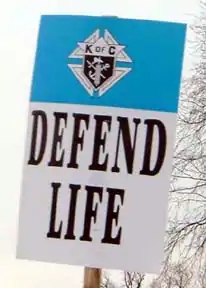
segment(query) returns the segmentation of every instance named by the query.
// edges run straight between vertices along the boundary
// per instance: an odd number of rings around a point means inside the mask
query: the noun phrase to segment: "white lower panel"
[[[176,114],[170,113],[111,108],[59,104],[31,103],[29,114],[28,132],[27,136],[20,214],[17,254],[18,258],[96,267],[118,269],[151,273],[158,273],[163,256],[164,233],[166,225],[168,193],[172,162],[173,145],[176,125]],[[140,175],[144,156],[145,142],[147,127],[144,123],[145,119],[158,119],[164,124],[167,134],[167,142],[166,153],[163,165],[159,173],[154,176]],[[134,138],[134,127],[133,118],[139,118],[141,122],[138,127],[137,133],[133,174],[127,174],[124,147],[120,137],[120,152],[118,158],[119,173],[111,172],[111,168],[114,166],[118,135],[118,116],[128,117],[131,130],[131,138]],[[30,155],[30,151],[33,123],[32,110],[42,110],[46,113],[48,130],[46,146],[44,156],[40,164],[35,166],[27,165]],[[106,153],[108,153],[108,163],[106,172],[92,171],[87,170],[92,161],[95,125],[94,114],[112,116],[110,133],[107,126],[104,122],[103,130],[106,134],[106,149],[100,151],[100,163],[104,162]],[[105,233],[108,201],[108,194],[105,189],[110,188],[124,189],[124,200],[121,206],[119,195],[115,197],[114,212],[119,204],[118,224],[113,221],[111,237],[115,238],[120,227],[122,228],[120,243],[116,244],[101,243]],[[96,223],[92,217],[91,224],[91,233],[92,241],[81,241],[80,238],[83,234],[87,194],[84,185],[103,187],[102,203],[96,193],[94,197],[93,210],[97,202]],[[81,134],[84,130],[83,150],[78,145],[77,158],[79,169],[67,168],[71,155],[71,146],[74,127],[74,119],[71,113],[83,113],[90,115],[89,125],[87,130],[84,122],[81,122]],[[47,167],[51,157],[51,152],[54,130],[54,112],[62,112],[67,113],[67,128],[62,120],[59,134],[63,132],[62,145],[57,147],[57,155],[59,159],[64,149],[63,167]],[[71,195],[70,184],[81,185],[81,190],[78,194],[75,215],[74,230],[75,240],[64,239],[67,229],[68,216],[70,211],[70,199]],[[51,186],[54,181],[62,184],[58,191],[56,218],[56,229],[57,231],[62,220],[62,228],[60,238],[48,238],[53,191]],[[155,164],[159,140],[157,130],[155,130],[152,151],[152,165]],[[41,129],[39,129],[37,142],[41,141]]]

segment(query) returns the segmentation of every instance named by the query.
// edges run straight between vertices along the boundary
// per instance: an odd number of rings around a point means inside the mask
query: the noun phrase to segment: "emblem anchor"
[[[88,67],[90,70],[91,67],[94,71],[93,73],[91,69],[90,71],[89,69],[89,76],[93,81],[94,79],[94,83],[97,87],[99,85],[101,81],[101,76],[104,80],[106,77],[100,72],[104,71],[108,71],[106,70],[110,68],[110,64],[109,63],[105,63],[104,65],[104,61],[100,58],[102,57],[95,57],[93,61],[91,62],[88,60],[87,59]]]

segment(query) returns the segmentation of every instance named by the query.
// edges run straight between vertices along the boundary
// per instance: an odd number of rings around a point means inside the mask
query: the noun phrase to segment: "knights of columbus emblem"
[[[72,71],[76,77],[84,87],[91,96],[96,92],[101,96],[109,89],[129,72],[131,71],[131,68],[123,67],[117,67],[117,62],[122,62],[131,63],[132,61],[129,57],[124,50],[126,46],[119,45],[110,33],[106,29],[104,32],[104,37],[100,37],[100,30],[98,29],[83,42],[79,42],[77,48],[73,52],[68,58],[78,58],[82,59],[82,64],[68,64],[68,66]]]

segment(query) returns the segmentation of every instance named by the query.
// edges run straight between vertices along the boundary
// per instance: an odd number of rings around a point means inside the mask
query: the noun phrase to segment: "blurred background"
[[[35,55],[37,36],[41,14],[76,14],[99,15],[116,15],[121,17],[149,19],[189,23],[184,64],[182,90],[174,162],[173,176],[171,183],[169,223],[166,235],[165,256],[161,276],[120,273],[120,271],[105,271],[103,287],[108,288],[116,287],[139,288],[143,287],[158,288],[167,288],[206,287],[206,192],[205,137],[206,77],[206,1],[190,0],[148,0],[108,1],[83,0],[71,1],[58,0],[43,1],[9,0],[5,1],[0,0],[0,80],[0,164],[0,260],[0,288],[20,288],[67,287],[78,288],[82,287],[83,275],[83,268],[79,267],[16,260],[15,255],[19,202],[20,198],[25,135],[31,82]]]

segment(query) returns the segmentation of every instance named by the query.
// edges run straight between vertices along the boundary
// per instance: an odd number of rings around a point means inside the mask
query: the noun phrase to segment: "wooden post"
[[[85,267],[84,270],[84,284],[83,288],[100,288],[101,282],[101,269],[95,268],[91,268]]]

